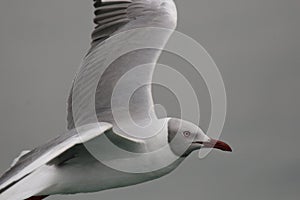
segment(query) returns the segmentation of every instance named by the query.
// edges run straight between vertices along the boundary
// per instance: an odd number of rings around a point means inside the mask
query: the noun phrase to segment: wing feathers
[[[94,33],[93,31],[92,37],[94,41],[98,39],[99,39],[99,35],[101,36],[100,38],[102,38],[103,33],[101,33],[107,29],[108,31],[115,30],[110,28],[114,26],[115,24],[117,29],[118,27],[118,25],[127,23],[130,20],[125,18],[126,19],[120,19],[112,21],[103,25],[98,26],[96,27]],[[105,35],[107,35],[106,33]]]
[[[93,43],[101,41],[105,39],[123,25],[129,22],[129,19],[127,13],[127,9],[131,2],[132,1],[109,1],[105,2],[99,1],[95,1],[94,5],[95,9],[94,13],[95,13],[94,23],[98,26],[95,27],[94,33],[93,31],[92,36]]]
[[[100,15],[96,18],[95,18],[94,22],[98,24],[98,26],[100,25],[104,25],[108,23],[112,22],[116,20],[123,19],[127,18],[126,14],[119,14],[119,11],[117,14],[113,13],[114,14],[109,17],[103,17],[103,15]],[[112,14],[111,12],[110,14]]]
[[[94,0],[95,13],[94,22],[96,26],[92,34],[92,45],[87,55],[83,60],[82,65],[74,80],[68,101],[68,128],[71,129],[77,124],[81,125],[89,123],[94,123],[94,115],[98,116],[98,121],[106,121],[114,124],[114,120],[111,109],[111,99],[114,88],[120,78],[136,66],[142,65],[148,63],[156,63],[160,53],[160,49],[164,46],[169,37],[169,34],[161,33],[150,34],[149,31],[140,29],[140,33],[125,34],[138,28],[156,27],[170,30],[174,30],[177,22],[177,14],[175,5],[172,0],[107,0],[109,1]],[[131,102],[133,102],[137,112],[133,113],[135,119],[147,116],[152,108],[152,98],[150,86],[140,89]],[[147,38],[148,45],[152,39],[158,48],[154,51],[145,49],[124,55],[110,63],[110,57],[116,56],[125,49],[131,45],[140,44],[144,44],[144,38]],[[150,66],[139,76],[139,80],[144,80],[151,81],[154,65]],[[132,80],[125,84],[130,87],[140,81]],[[119,33],[125,33],[123,37],[111,38]],[[114,96],[121,101],[123,96]],[[100,80],[98,76],[100,72],[103,73]],[[137,117],[136,113],[140,114]]]
[[[101,122],[96,124],[91,124],[81,127],[76,130],[73,130],[64,135],[60,136],[57,138],[42,146],[37,148],[32,151],[21,157],[19,161],[0,178],[0,191],[2,192],[10,187],[6,187],[17,182],[27,175],[60,155],[69,149],[73,147],[78,144],[84,143],[100,135],[106,131],[111,129],[112,125],[108,123]]]
[[[118,3],[120,4],[108,5],[107,5],[96,8],[94,12],[96,16],[100,14],[105,13],[111,12],[115,10],[121,10],[126,11],[126,9],[129,5],[130,3],[125,2],[125,3],[123,2]]]
[[[19,160],[21,158],[25,155],[31,151],[28,150],[24,150],[26,151],[22,151],[18,157],[14,159],[11,165],[12,168]]]

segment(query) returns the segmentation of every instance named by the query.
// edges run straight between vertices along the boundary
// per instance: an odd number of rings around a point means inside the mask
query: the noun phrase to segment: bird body
[[[107,132],[101,134],[97,133],[94,137],[86,141],[79,136],[80,140],[78,143],[72,146],[67,144],[71,143],[69,138],[79,135],[74,135],[75,130],[59,137],[40,147],[24,155],[20,159],[2,178],[0,185],[11,182],[8,188],[4,185],[4,189],[0,196],[0,200],[9,199],[24,199],[32,195],[39,196],[45,196],[57,194],[69,194],[93,192],[132,185],[156,179],[169,173],[175,169],[184,159],[184,157],[178,158],[171,164],[158,170],[141,173],[130,173],[114,169],[100,162],[89,151],[85,146],[95,145],[98,151],[101,153],[105,152],[105,145],[101,145],[105,138],[113,136],[115,140],[123,139],[123,137],[113,132],[108,124],[105,123],[100,126],[106,126]],[[138,163],[135,157],[121,157],[117,159],[112,156],[106,159],[113,159],[116,165],[123,165],[125,162],[130,164],[133,169],[135,165],[151,166],[157,163],[161,163],[166,159],[176,156],[169,147],[168,150],[154,152],[143,159],[143,163]],[[22,170],[28,166],[27,162],[34,160],[39,160],[54,149],[61,144],[65,144],[60,147],[71,146],[58,156],[48,156],[44,164],[40,164],[37,168],[15,182],[13,178],[19,173],[17,167],[21,166]],[[167,146],[167,140],[168,134],[167,127],[160,133],[165,140],[160,139],[160,137],[156,138],[157,142]],[[131,143],[136,143],[138,149],[146,149],[145,146],[148,146],[146,141],[138,141],[127,139]],[[85,130],[85,134],[93,135],[93,131],[98,131],[98,125],[89,125]],[[38,151],[38,156],[33,154]],[[146,154],[147,150],[142,153]],[[43,163],[41,160],[39,163]]]
[[[39,194],[40,195],[68,194],[85,193],[96,192],[105,190],[110,189],[124,187],[134,185],[156,179],[168,174],[176,168],[183,160],[183,157],[167,167],[155,172],[139,173],[129,173],[120,171],[110,168],[99,162],[95,162],[87,163],[87,165],[69,165],[58,169],[54,169],[57,178],[53,182],[58,184],[53,187],[50,187],[44,191]],[[84,174],[82,173],[84,170]]]
[[[60,194],[70,194],[94,192],[115,188],[123,187],[137,184],[159,178],[173,171],[184,159],[185,157],[177,158],[169,147],[166,151],[154,151],[153,153],[149,152],[149,148],[146,148],[148,140],[138,141],[132,140],[128,138],[131,147],[134,142],[138,149],[144,149],[139,152],[145,154],[150,153],[140,161],[133,155],[126,156],[120,155],[110,155],[106,160],[113,161],[114,165],[121,166],[128,162],[127,168],[135,168],[136,165],[144,166],[146,168],[155,164],[156,163],[161,163],[166,159],[175,157],[174,162],[167,166],[155,171],[150,170],[143,173],[132,173],[115,169],[99,161],[98,159],[97,153],[90,148],[94,143],[99,153],[108,155],[105,152],[112,149],[106,150],[106,145],[101,145],[107,142],[105,137],[110,137],[112,144],[117,142],[112,140],[119,140],[120,135],[116,134],[111,130],[102,135],[101,135],[85,144],[87,148],[82,148],[82,146],[72,150],[72,154],[76,154],[76,157],[70,156],[70,160],[63,159],[63,163],[58,164],[60,166],[56,168],[57,164],[52,169],[45,169],[48,170],[54,170],[55,178],[52,184],[55,185],[40,193],[39,195]],[[167,139],[168,136],[167,125],[161,133],[162,137],[167,138],[163,140],[159,137],[156,138],[156,143],[161,143],[161,147],[167,145]],[[111,135],[115,135],[112,139]]]

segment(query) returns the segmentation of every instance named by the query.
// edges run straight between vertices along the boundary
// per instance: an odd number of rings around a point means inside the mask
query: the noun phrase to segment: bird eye
[[[189,137],[191,133],[188,131],[184,131],[183,134],[185,137]]]

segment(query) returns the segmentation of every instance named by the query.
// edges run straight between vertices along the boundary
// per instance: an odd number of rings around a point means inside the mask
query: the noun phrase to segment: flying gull
[[[153,70],[162,49],[168,40],[177,23],[177,16],[176,7],[173,0],[94,0],[95,12],[95,29],[92,34],[91,47],[84,59],[79,70],[74,79],[68,102],[68,131],[55,139],[30,151],[24,151],[13,162],[10,168],[0,177],[0,200],[40,200],[54,194],[66,194],[87,193],[128,186],[137,184],[159,178],[173,171],[192,151],[204,148],[214,148],[226,151],[232,151],[226,143],[210,138],[197,126],[184,120],[173,118],[158,119],[155,115],[151,91],[151,83]]]

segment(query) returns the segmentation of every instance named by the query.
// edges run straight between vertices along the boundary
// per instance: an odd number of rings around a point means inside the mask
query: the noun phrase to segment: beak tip
[[[222,141],[213,139],[210,139],[212,140],[208,143],[204,143],[205,145],[205,147],[211,148],[215,148],[220,150],[222,151],[231,152],[233,151],[231,147],[226,143]]]
[[[231,147],[229,145],[228,148],[225,150],[223,151],[232,152],[233,151]]]
[[[217,141],[215,144],[214,148],[220,149],[220,150],[228,152],[232,152],[233,151],[231,147],[226,143],[221,141]]]

